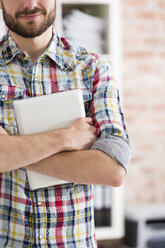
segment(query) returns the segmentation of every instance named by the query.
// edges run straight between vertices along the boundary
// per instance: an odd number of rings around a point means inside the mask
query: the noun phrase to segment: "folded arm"
[[[32,170],[39,173],[65,180],[70,182],[84,184],[95,184],[108,185],[116,187],[121,185],[124,179],[125,175],[125,170],[117,161],[113,159],[108,155],[101,151],[95,150],[86,150],[84,151],[63,152],[52,156],[37,163],[26,167],[27,169]]]
[[[129,141],[124,122],[124,118],[120,105],[118,88],[115,81],[111,76],[111,69],[107,63],[103,60],[99,58],[95,72],[91,80],[93,80],[92,97],[89,110],[90,118],[84,118],[84,122],[81,120],[77,121],[67,129],[53,131],[41,134],[16,137],[6,137],[3,133],[0,137],[0,157],[1,159],[0,172],[12,170],[22,167],[25,167],[34,171],[38,172],[76,183],[99,184],[118,186],[122,183],[125,173],[125,169],[130,160],[130,150]],[[97,141],[96,138],[96,129],[97,131]],[[91,150],[88,149],[92,146]]]
[[[60,152],[65,151],[83,150],[88,149],[91,145],[96,139],[96,129],[93,127],[91,118],[79,118],[71,124],[68,128],[42,133],[30,135],[22,136],[9,136],[1,126],[0,129],[0,172],[3,172],[17,169],[35,163]]]

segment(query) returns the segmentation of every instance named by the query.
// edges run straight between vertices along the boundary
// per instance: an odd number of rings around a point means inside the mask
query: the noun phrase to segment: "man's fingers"
[[[94,135],[95,134],[97,133],[97,129],[93,126],[91,126],[90,129]]]
[[[4,129],[0,126],[0,134],[8,134]]]
[[[92,118],[88,117],[85,118],[85,119],[88,124],[93,125],[93,121]]]
[[[84,123],[82,122],[84,122],[88,124],[93,126],[93,121],[91,117],[81,117],[76,120],[76,121]]]

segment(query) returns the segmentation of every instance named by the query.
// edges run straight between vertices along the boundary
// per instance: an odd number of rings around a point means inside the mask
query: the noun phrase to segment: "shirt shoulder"
[[[108,63],[101,55],[91,51],[89,51],[84,47],[76,45],[72,43],[67,39],[63,37],[60,37],[61,42],[63,51],[64,51],[64,59],[68,62],[69,62],[70,69],[74,69],[78,66],[79,67],[83,70],[84,69],[95,69],[97,65],[105,63],[108,64]]]

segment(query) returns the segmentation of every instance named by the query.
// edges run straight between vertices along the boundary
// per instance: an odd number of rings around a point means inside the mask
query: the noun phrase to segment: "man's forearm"
[[[125,171],[123,167],[116,161],[102,151],[94,150],[87,150],[85,151],[65,152],[59,153],[41,161],[37,163],[26,167],[27,169],[43,174],[65,180],[71,182],[83,184],[98,184],[115,186],[119,186],[121,185],[125,175]]]
[[[22,136],[9,136],[4,129],[0,126],[0,172],[3,172],[17,169],[35,163],[48,157],[63,151],[68,151],[81,150],[88,149],[96,139],[96,128],[92,124],[92,118],[79,118],[66,128],[37,134]]]
[[[47,133],[24,136],[15,136],[15,137],[4,134],[0,134],[0,172],[3,172],[17,169],[36,162],[41,160],[47,157],[59,152],[64,149],[64,140],[62,137],[62,132],[57,131],[53,133]]]

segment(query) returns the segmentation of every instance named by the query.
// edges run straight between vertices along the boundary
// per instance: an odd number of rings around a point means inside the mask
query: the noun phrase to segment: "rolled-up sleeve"
[[[110,65],[105,59],[100,56],[97,61],[97,64],[94,76],[93,84],[92,99],[90,106],[90,115],[93,120],[94,125],[97,129],[97,139],[92,146],[91,149],[95,149],[100,150],[104,152],[110,156],[115,159],[124,167],[126,172],[132,156],[132,152],[128,135],[124,121],[124,116],[121,108],[119,94],[119,90],[116,82],[112,74],[112,70]]]

